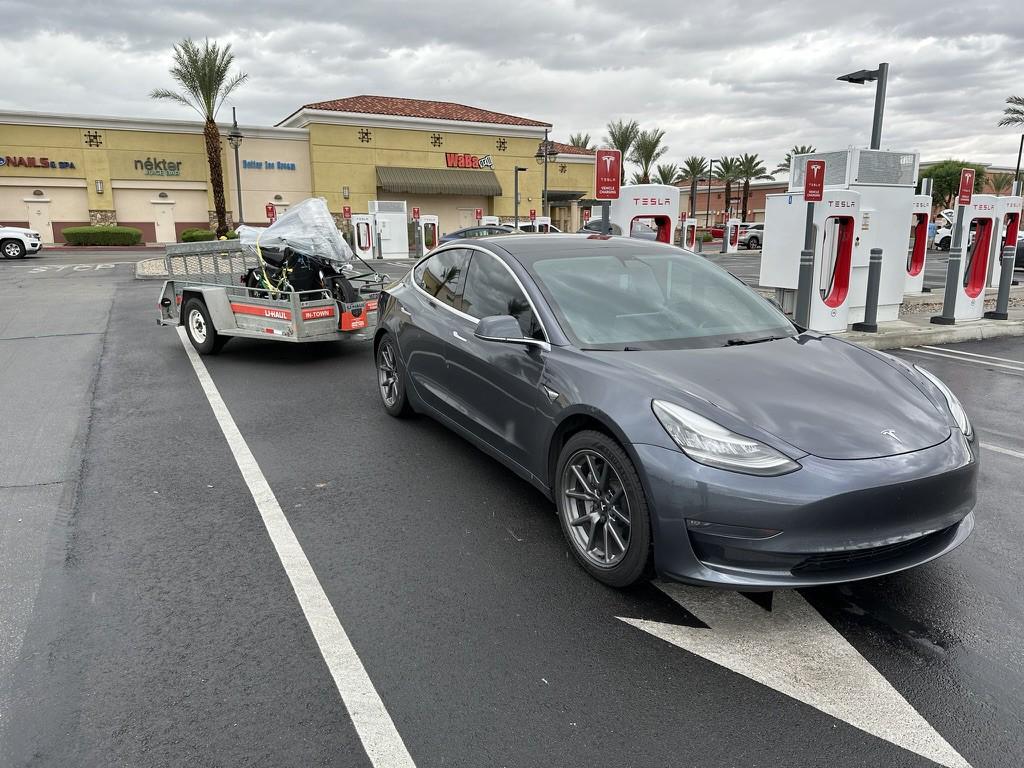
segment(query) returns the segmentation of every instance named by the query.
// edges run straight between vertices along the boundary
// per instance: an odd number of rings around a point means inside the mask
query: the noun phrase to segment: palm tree
[[[234,60],[230,43],[222,47],[206,39],[200,47],[188,37],[174,46],[174,63],[169,74],[182,90],[154,89],[150,94],[151,98],[170,100],[196,110],[205,121],[204,135],[217,219],[217,235],[222,237],[228,230],[224,192],[224,179],[221,161],[220,133],[216,123],[216,116],[227,97],[247,79],[247,73],[229,74]]]
[[[748,201],[750,189],[750,182],[755,179],[760,180],[771,180],[775,177],[768,173],[761,158],[756,154],[743,154],[738,160],[738,176],[743,181],[742,192],[742,210],[741,221],[746,222],[748,211]]]
[[[783,161],[772,171],[772,174],[789,173],[790,169],[790,165],[792,157],[797,155],[814,153],[816,148],[809,145],[795,145],[786,154]]]
[[[570,134],[569,141],[569,146],[578,147],[589,150],[593,149],[591,142],[591,137],[589,133],[580,132],[575,134]]]
[[[998,126],[1003,127],[1019,125],[1024,125],[1024,97],[1020,96],[1011,96],[1006,99],[1007,106],[1004,110],[1004,116],[998,122]]]
[[[683,180],[689,181],[690,185],[689,200],[690,200],[689,213],[691,217],[695,215],[695,211],[698,180],[704,177],[708,170],[708,162],[705,157],[697,156],[690,156],[684,160],[681,174]]]
[[[607,127],[607,134],[604,139],[604,144],[607,148],[618,149],[622,155],[621,183],[625,184],[625,163],[640,132],[638,123],[634,121],[617,120],[609,123]]]
[[[678,166],[674,163],[662,164],[657,165],[655,177],[654,178],[657,183],[670,185],[675,184],[682,180]]]
[[[725,205],[727,212],[731,212],[731,201],[732,183],[740,179],[739,170],[740,158],[734,157],[724,156],[717,161],[714,173],[714,178],[724,183]]]
[[[641,179],[640,183],[646,184],[651,183],[651,171],[657,160],[667,153],[669,147],[660,145],[665,135],[665,130],[655,129],[640,131],[634,142],[632,151],[629,157],[630,161],[640,166],[639,175]]]
[[[988,178],[994,194],[999,195],[1005,194],[1011,187],[1014,180],[1014,174],[1008,173],[995,173],[988,176]]]

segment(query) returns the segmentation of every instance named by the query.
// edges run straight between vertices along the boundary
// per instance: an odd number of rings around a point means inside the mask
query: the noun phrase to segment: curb
[[[926,327],[875,334],[850,332],[836,334],[837,337],[874,349],[891,349],[927,345],[937,345],[1011,337],[1024,336],[1024,320],[1010,320],[1008,321],[973,321],[962,325]]]

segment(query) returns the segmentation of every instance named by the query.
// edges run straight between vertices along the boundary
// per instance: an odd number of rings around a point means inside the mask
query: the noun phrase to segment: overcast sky
[[[1020,132],[995,127],[1008,94],[1024,95],[1024,14],[1021,0],[928,1],[860,0],[832,16],[834,2],[633,0],[518,0],[497,4],[483,0],[322,2],[314,0],[248,0],[244,3],[182,0],[158,6],[131,0],[0,0],[4,32],[0,108],[122,116],[185,117],[184,108],[147,98],[151,88],[173,86],[167,74],[173,43],[185,36],[232,42],[238,67],[251,77],[233,99],[242,123],[274,124],[305,103],[366,93],[454,101],[552,122],[556,140],[582,130],[600,142],[610,119],[624,118],[667,130],[668,162],[689,156],[760,152],[772,169],[792,144],[807,143],[826,150],[869,143],[874,86],[835,82],[836,75],[888,61],[891,66],[882,147],[919,150],[925,160],[955,157],[1004,165],[1015,165]]]

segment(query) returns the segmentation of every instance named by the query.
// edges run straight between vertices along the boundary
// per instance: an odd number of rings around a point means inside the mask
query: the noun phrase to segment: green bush
[[[700,236],[701,242],[712,242],[713,238],[710,232],[703,232]]]
[[[183,243],[203,241],[211,241],[215,239],[216,235],[214,231],[207,229],[195,228],[191,228],[182,231],[180,238]]]
[[[63,229],[63,237],[69,245],[84,246],[128,246],[140,244],[142,238],[142,232],[138,228],[117,226],[83,226]]]

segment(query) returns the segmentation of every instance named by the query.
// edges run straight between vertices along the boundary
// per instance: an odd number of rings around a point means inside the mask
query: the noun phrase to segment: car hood
[[[839,340],[807,334],[798,337],[747,345],[711,349],[611,352],[643,376],[671,390],[696,396],[731,414],[738,423],[752,425],[809,454],[828,459],[863,459],[893,455],[924,449],[949,439],[950,427],[939,407],[903,373],[868,351]],[[723,425],[735,430],[734,425],[723,419]]]
[[[0,233],[31,235],[39,235],[37,231],[26,228],[11,226],[0,226]]]

